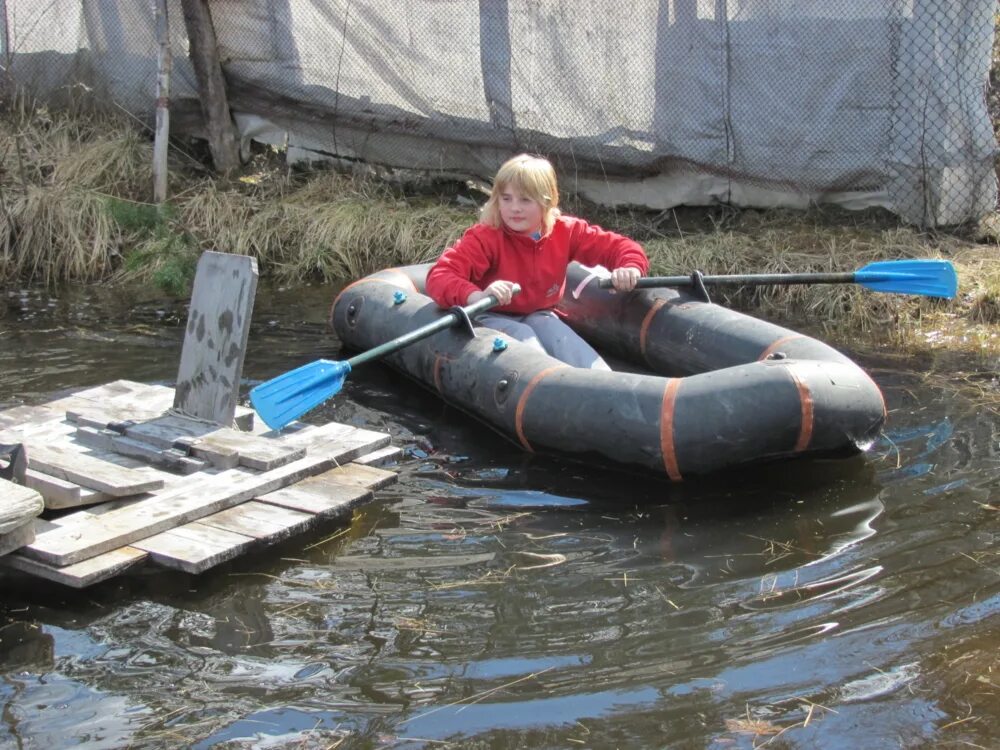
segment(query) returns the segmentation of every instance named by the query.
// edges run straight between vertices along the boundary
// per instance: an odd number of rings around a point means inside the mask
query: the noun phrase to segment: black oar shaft
[[[707,285],[778,285],[811,284],[855,283],[855,272],[830,272],[826,273],[719,275],[703,275],[700,279]],[[681,276],[649,277],[640,278],[637,283],[637,288],[650,288],[680,286],[689,286],[695,284],[691,275]],[[610,279],[602,280],[601,287],[611,287]]]
[[[461,317],[459,313],[452,311],[430,323],[401,336],[354,356],[346,361],[352,368],[399,350],[434,333],[450,328],[460,321]],[[493,296],[489,296],[463,308],[466,314],[471,317],[496,305],[498,301]]]
[[[874,261],[855,271],[842,272],[776,273],[756,274],[702,275],[698,272],[688,275],[650,277],[639,279],[637,288],[650,288],[721,285],[773,285],[854,283],[875,291],[892,293],[907,294],[953,299],[957,293],[957,275],[953,265],[949,261],[938,259],[902,259],[898,260]],[[597,285],[601,288],[609,288],[613,286],[611,278],[602,278]]]

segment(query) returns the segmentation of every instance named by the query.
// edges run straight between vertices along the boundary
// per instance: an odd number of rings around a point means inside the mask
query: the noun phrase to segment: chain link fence
[[[977,219],[996,208],[996,141],[987,102],[996,9],[993,0],[644,0],[625,4],[600,0],[209,0],[231,109],[242,137],[288,147],[289,159],[324,159],[385,169],[488,179],[503,160],[520,151],[539,152],[555,161],[565,186],[601,203],[644,205],[655,208],[719,202],[762,207],[831,202],[853,207],[882,206],[921,226],[953,225]],[[152,124],[158,56],[151,0],[1,0],[8,83],[54,104],[81,91]],[[180,0],[167,3],[173,53],[171,129],[196,135],[204,132]]]

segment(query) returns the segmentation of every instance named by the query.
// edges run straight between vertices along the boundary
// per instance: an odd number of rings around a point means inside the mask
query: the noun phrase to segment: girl
[[[597,352],[560,319],[553,309],[563,296],[568,262],[575,260],[587,266],[600,265],[610,268],[614,289],[624,292],[634,289],[638,279],[649,270],[647,257],[637,242],[574,217],[562,215],[559,210],[557,182],[552,164],[544,158],[521,154],[501,165],[479,223],[467,230],[461,239],[443,253],[426,276],[426,292],[442,307],[470,304],[494,294],[500,305],[476,317],[476,322],[529,344],[574,367],[610,369]],[[512,293],[515,282],[523,289],[515,298]]]

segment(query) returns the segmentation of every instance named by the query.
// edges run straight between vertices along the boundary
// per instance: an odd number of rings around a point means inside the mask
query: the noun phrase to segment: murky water
[[[793,463],[680,486],[530,457],[379,364],[357,369],[333,403],[310,415],[389,431],[405,452],[398,484],[385,490],[346,527],[334,527],[197,577],[149,570],[79,592],[10,575],[0,578],[0,748],[544,747],[807,748],[995,747],[1000,707],[1000,565],[996,542],[1000,479],[1000,418],[955,393],[947,384],[926,380],[918,365],[863,360],[885,392],[891,413],[886,434],[865,458]],[[97,385],[117,378],[173,383],[186,311],[176,304],[101,288],[53,295],[36,290],[9,293],[0,326],[0,407],[39,402],[54,390]],[[248,385],[320,356],[339,356],[323,320],[331,294],[318,288],[259,290],[245,373]]]

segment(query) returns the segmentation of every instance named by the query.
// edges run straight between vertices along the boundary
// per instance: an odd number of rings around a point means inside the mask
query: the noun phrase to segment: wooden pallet
[[[345,516],[354,506],[373,498],[373,491],[397,479],[394,473],[375,466],[398,455],[385,434],[336,423],[317,426],[295,423],[278,433],[263,428],[241,431],[169,413],[174,400],[173,388],[120,381],[84,390],[37,407],[22,407],[0,412],[0,442],[25,444],[28,457],[27,486],[42,495],[48,512],[33,525],[34,540],[0,560],[9,567],[80,589],[144,563],[198,573],[244,553],[307,531],[327,519]],[[251,415],[242,408],[235,422],[249,424]]]

